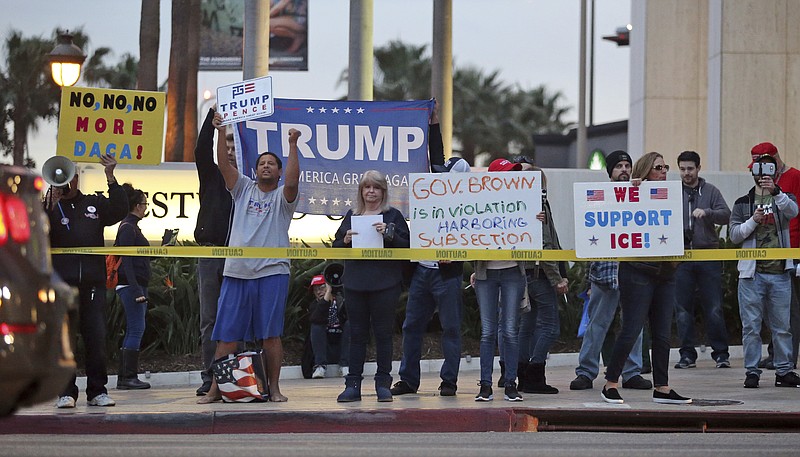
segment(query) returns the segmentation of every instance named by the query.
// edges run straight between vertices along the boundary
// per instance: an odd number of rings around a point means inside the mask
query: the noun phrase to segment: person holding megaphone
[[[75,165],[59,157],[50,158],[43,166],[44,179],[52,186],[44,203],[50,226],[50,243],[53,248],[84,247],[98,247],[104,245],[104,227],[114,225],[123,219],[128,212],[128,199],[124,190],[117,182],[113,172],[118,162],[111,155],[101,155],[100,162],[104,168],[108,186],[108,197],[96,193],[84,194],[78,189],[79,176]],[[53,256],[53,267],[65,282],[78,289],[78,312],[79,330],[84,342],[87,380],[86,389],[87,402],[89,406],[115,406],[115,401],[107,394],[106,349],[106,269],[104,257],[97,255],[62,254]],[[78,397],[78,388],[73,377],[55,404],[59,408],[74,408]]]

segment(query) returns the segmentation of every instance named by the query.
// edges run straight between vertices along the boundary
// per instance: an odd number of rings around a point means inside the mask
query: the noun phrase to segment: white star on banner
[[[321,113],[326,113],[327,111],[328,110],[324,107],[320,107],[319,109],[318,107],[318,111]]]
[[[344,113],[348,114],[351,113],[352,109],[348,107],[344,109]]]
[[[313,196],[308,198],[309,204],[315,204],[316,202],[316,198],[314,198]]]
[[[363,114],[365,110],[363,109],[365,108],[358,108],[357,111],[358,114]]]
[[[314,112],[314,108],[312,107],[307,107],[307,113],[312,113]]]
[[[327,205],[328,201],[328,199],[323,197],[324,198],[320,199],[320,204],[323,205]]]
[[[337,198],[334,198],[332,201],[332,202],[334,206],[338,206],[341,201]]]
[[[348,199],[347,198],[344,202],[345,206],[351,206],[352,204],[352,200]]]
[[[339,112],[339,108],[332,108],[331,111],[332,113],[337,114]]]

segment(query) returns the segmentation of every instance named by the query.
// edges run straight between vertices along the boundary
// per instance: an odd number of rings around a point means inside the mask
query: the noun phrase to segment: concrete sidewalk
[[[194,392],[199,383],[198,373],[160,374],[151,376],[154,388],[141,391],[108,390],[118,406],[110,408],[88,407],[82,395],[75,410],[59,410],[49,403],[21,410],[14,416],[0,420],[0,433],[75,433],[79,434],[198,433],[447,432],[504,431],[562,431],[566,430],[696,432],[771,431],[800,432],[800,389],[774,388],[774,371],[764,371],[759,389],[743,389],[744,373],[740,348],[731,348],[732,369],[716,369],[708,353],[701,353],[696,369],[670,369],[670,384],[680,393],[696,399],[692,405],[660,405],[652,402],[652,391],[620,390],[626,402],[620,405],[606,404],[600,397],[603,380],[595,380],[593,390],[569,391],[569,383],[575,376],[576,354],[554,354],[548,364],[548,382],[561,390],[557,395],[523,394],[524,402],[507,402],[502,399],[502,389],[495,388],[495,401],[476,403],[479,359],[463,360],[457,397],[438,396],[437,360],[425,362],[422,386],[417,394],[397,396],[392,403],[377,403],[371,376],[364,379],[361,402],[341,404],[334,400],[344,387],[340,377],[312,380],[298,379],[299,367],[285,367],[280,390],[289,397],[288,403],[265,403],[197,405]],[[674,350],[671,367],[679,358]],[[108,386],[114,387],[116,380],[110,379]],[[495,369],[495,382],[499,374]]]

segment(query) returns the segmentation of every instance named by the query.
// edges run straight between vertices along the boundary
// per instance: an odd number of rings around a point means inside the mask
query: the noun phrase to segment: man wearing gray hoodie
[[[694,368],[697,355],[695,348],[695,299],[703,310],[707,336],[712,349],[711,355],[715,362],[717,368],[730,368],[727,331],[722,306],[722,261],[699,261],[697,262],[681,262],[676,272],[676,284],[680,285],[676,290],[676,316],[678,335],[680,342],[680,361],[675,365],[676,369]],[[678,157],[677,161],[682,182],[684,245],[685,249],[717,249],[719,245],[719,238],[715,226],[728,224],[731,212],[721,193],[716,187],[699,177],[700,165],[700,156],[694,151],[684,151]]]

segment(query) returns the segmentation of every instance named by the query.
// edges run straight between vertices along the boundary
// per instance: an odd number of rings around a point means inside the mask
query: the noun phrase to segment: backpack
[[[106,289],[113,289],[117,286],[119,277],[118,273],[121,263],[121,257],[116,255],[107,255],[105,261],[106,259],[106,270],[107,274],[106,285]]]
[[[106,270],[107,274],[106,285],[106,289],[114,289],[118,285],[118,281],[119,277],[118,271],[121,265],[121,256],[113,255],[107,255],[105,260],[106,262]],[[121,223],[120,228],[122,225],[126,225]],[[117,246],[116,241],[114,246]]]

